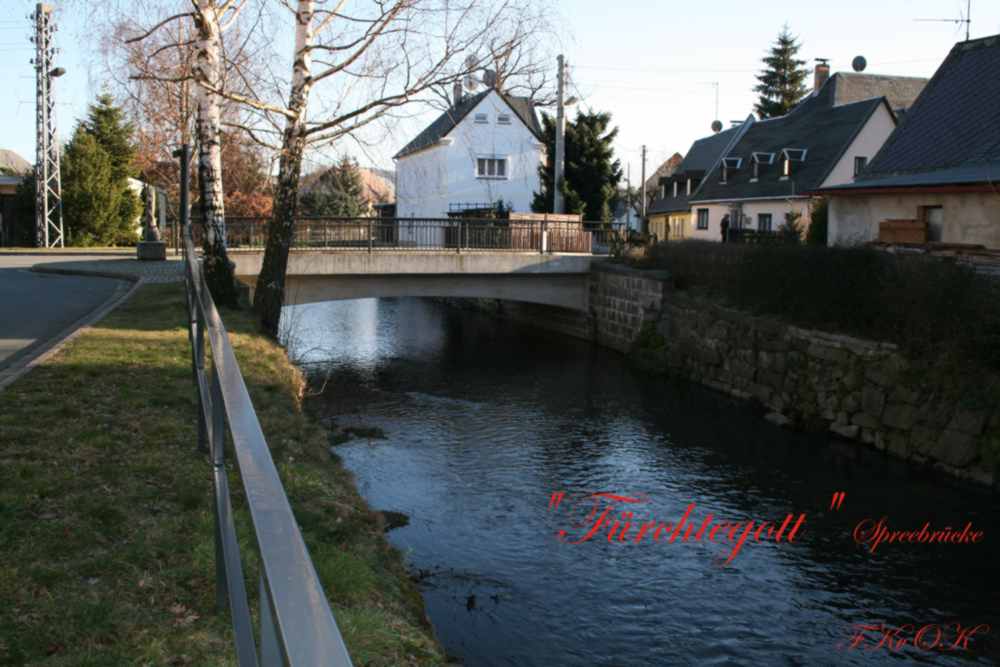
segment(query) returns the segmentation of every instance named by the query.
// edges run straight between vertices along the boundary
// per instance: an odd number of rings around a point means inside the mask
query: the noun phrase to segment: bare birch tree
[[[131,79],[174,87],[181,106],[182,140],[186,137],[193,107],[198,165],[199,200],[204,228],[203,241],[205,275],[214,297],[220,304],[231,305],[236,303],[237,294],[233,266],[228,257],[226,242],[222,166],[223,91],[227,91],[227,69],[245,79],[246,75],[238,60],[227,59],[223,43],[223,33],[235,27],[248,0],[190,0],[190,10],[172,14],[144,30],[138,29],[136,18],[121,17],[120,25],[137,27],[123,45],[132,47],[128,57]],[[164,70],[161,65],[165,59],[172,61],[172,67]],[[173,3],[160,3],[160,12]]]
[[[345,137],[357,137],[361,130],[374,122],[395,117],[406,105],[432,100],[434,89],[449,85],[487,67],[504,56],[528,48],[544,22],[544,12],[535,0],[276,0],[294,19],[292,70],[287,96],[273,98],[259,93],[244,95],[218,90],[219,95],[257,111],[259,123],[243,128],[255,136],[281,139],[273,216],[269,225],[263,265],[256,284],[254,304],[264,330],[274,336],[278,333],[289,249],[293,238],[303,157],[307,148],[333,143]]]

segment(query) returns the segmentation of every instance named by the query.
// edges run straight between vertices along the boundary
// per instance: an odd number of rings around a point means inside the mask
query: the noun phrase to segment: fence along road
[[[217,605],[221,613],[228,603],[233,623],[238,663],[241,667],[261,665],[318,666],[343,667],[352,663],[281,483],[223,323],[209,291],[192,242],[190,225],[185,226],[184,252],[192,363],[198,396],[199,448],[209,452],[213,463]],[[261,562],[259,646],[255,640],[232,511],[224,453],[226,426],[232,437],[235,458],[242,479]],[[211,348],[211,365],[206,369],[205,336]]]

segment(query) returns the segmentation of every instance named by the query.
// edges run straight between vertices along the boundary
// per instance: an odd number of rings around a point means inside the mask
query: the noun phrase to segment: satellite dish
[[[480,82],[472,73],[479,63],[478,59],[475,55],[469,54],[465,60],[465,68],[467,73],[463,80],[465,89],[471,92],[477,88]]]
[[[866,59],[863,56],[859,55],[854,58],[852,62],[852,66],[855,72],[862,72],[866,69],[867,65]]]
[[[711,123],[711,128],[714,133],[718,133],[722,130],[723,126],[722,121],[716,120]]]

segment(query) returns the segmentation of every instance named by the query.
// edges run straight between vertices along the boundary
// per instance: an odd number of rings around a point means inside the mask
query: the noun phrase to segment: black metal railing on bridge
[[[213,469],[216,560],[216,598],[220,612],[228,605],[234,629],[237,661],[240,666],[273,665],[350,667],[351,661],[280,480],[223,323],[208,289],[191,235],[191,226],[186,224],[183,241],[192,361],[198,400],[199,448],[209,453]],[[224,450],[228,431],[243,484],[260,561],[259,600],[259,638],[255,641],[238,540],[234,524]],[[206,361],[206,337],[211,353],[210,363]]]
[[[357,218],[301,217],[295,221],[292,248],[332,248],[373,252],[385,250],[400,251],[495,251],[566,253],[592,253],[595,241],[594,231],[579,222],[506,220],[502,219],[412,218]],[[226,217],[227,246],[234,249],[265,247],[269,218]],[[193,225],[195,243],[199,243],[205,228],[199,222]]]

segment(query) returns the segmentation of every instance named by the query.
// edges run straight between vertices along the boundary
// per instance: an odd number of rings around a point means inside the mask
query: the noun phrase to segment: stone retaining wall
[[[596,341],[619,350],[632,352],[643,365],[687,378],[735,396],[759,402],[768,412],[767,418],[779,424],[810,430],[828,430],[845,438],[865,443],[904,459],[931,465],[952,475],[987,485],[998,484],[997,470],[987,452],[1000,450],[1000,407],[968,405],[935,382],[934,368],[906,360],[894,345],[799,328],[768,318],[756,317],[671,291],[663,275],[621,269],[593,271],[591,287],[591,305]]]

